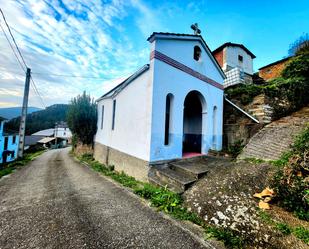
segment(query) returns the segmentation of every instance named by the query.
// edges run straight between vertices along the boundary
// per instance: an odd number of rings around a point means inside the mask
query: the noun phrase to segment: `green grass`
[[[40,150],[38,151],[29,153],[25,153],[23,158],[18,159],[12,162],[6,164],[1,168],[0,169],[0,178],[11,173],[16,169],[25,165],[34,159],[38,156],[42,154],[46,150]]]
[[[288,152],[284,152],[278,160],[276,160],[270,161],[272,165],[273,164],[275,166],[279,167],[279,168],[284,166],[288,164],[286,163],[288,163],[290,158],[293,154],[293,152],[291,151],[286,151]]]
[[[244,161],[254,164],[259,164],[265,162],[265,160],[257,158],[247,158],[243,159]]]
[[[274,228],[281,232],[283,235],[287,235],[292,234],[303,241],[304,242],[309,245],[309,230],[305,228],[300,226],[298,227],[290,227],[288,224],[280,222],[275,221],[271,216],[271,215],[264,211],[260,210],[258,212],[260,218],[266,223],[270,225]]]
[[[200,226],[204,228],[208,238],[214,238],[221,240],[225,243],[227,247],[232,248],[242,248],[243,241],[233,232],[231,230],[212,227],[207,226],[202,219],[195,213],[190,211],[185,207],[183,205],[183,201],[182,196],[171,191],[166,188],[160,187],[155,186],[151,184],[138,181],[133,177],[129,176],[123,172],[119,172],[113,171],[114,167],[108,167],[94,160],[91,154],[84,154],[84,155],[77,157],[81,162],[86,162],[92,169],[105,175],[110,177],[122,185],[131,189],[132,189],[135,194],[141,197],[150,201],[151,206],[155,207],[158,211],[162,211],[167,214],[177,219],[189,221]]]
[[[228,229],[219,228],[215,227],[209,227],[205,228],[205,239],[214,238],[224,242],[225,246],[228,248],[243,248],[244,246],[244,241],[232,231]]]
[[[291,234],[292,230],[291,229],[287,224],[283,223],[277,223],[276,225],[276,229],[280,231],[282,234],[287,235]]]
[[[257,213],[261,219],[263,221],[268,224],[273,225],[275,224],[275,222],[271,216],[271,215],[264,211],[259,209],[258,211],[257,209]]]
[[[309,245],[309,230],[304,228],[305,227],[295,227],[297,228],[293,229],[293,233],[295,236],[303,241],[308,245]]]

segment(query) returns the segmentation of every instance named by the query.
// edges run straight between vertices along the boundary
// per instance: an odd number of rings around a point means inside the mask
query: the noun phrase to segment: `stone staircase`
[[[158,186],[166,187],[177,193],[182,193],[195,183],[199,179],[205,176],[211,170],[221,165],[225,165],[225,163],[228,159],[212,156],[201,156],[199,157],[188,158],[182,159],[169,161],[152,165],[149,171],[148,178],[149,182]]]
[[[309,107],[305,107],[300,110],[296,112],[289,116],[280,119],[269,124],[262,129],[251,138],[248,143],[245,147],[242,152],[238,157],[238,159],[251,158],[258,158],[266,160],[277,160],[281,156],[283,152],[288,150],[290,146],[293,142],[296,135],[300,133],[305,126],[309,121]]]

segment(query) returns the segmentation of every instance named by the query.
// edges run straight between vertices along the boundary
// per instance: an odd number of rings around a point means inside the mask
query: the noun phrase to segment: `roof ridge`
[[[212,51],[213,54],[219,51],[220,50],[221,50],[227,46],[236,46],[240,47],[246,51],[253,59],[257,57],[244,45],[240,43],[226,42],[224,43]]]

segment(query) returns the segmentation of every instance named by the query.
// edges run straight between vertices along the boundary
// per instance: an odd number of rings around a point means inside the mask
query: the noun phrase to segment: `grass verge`
[[[18,159],[12,162],[8,163],[4,165],[0,168],[0,178],[11,173],[16,169],[25,165],[31,161],[33,160],[44,152],[46,151],[44,150],[40,150],[38,151],[29,153],[25,153],[23,158]]]
[[[275,229],[279,231],[284,235],[287,235],[292,234],[301,240],[308,245],[309,245],[309,230],[301,226],[293,227],[292,227],[285,223],[275,221],[266,211],[259,210],[258,213],[261,219],[265,222],[270,225]]]
[[[182,196],[162,187],[158,187],[148,183],[141,182],[132,177],[127,175],[123,172],[116,172],[112,166],[108,167],[94,160],[91,154],[85,154],[76,158],[80,161],[86,163],[93,169],[111,178],[122,185],[131,189],[137,195],[151,202],[151,206],[155,207],[158,211],[162,211],[167,214],[177,219],[182,220],[189,221],[204,228],[205,235],[205,239],[214,238],[223,242],[229,248],[242,248],[244,244],[243,240],[238,236],[232,230],[209,226],[195,213],[188,210],[183,204]]]

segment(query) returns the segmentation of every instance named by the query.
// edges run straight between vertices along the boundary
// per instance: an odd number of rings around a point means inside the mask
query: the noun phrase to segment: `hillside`
[[[68,105],[64,104],[56,104],[48,107],[44,110],[34,112],[27,115],[26,134],[29,135],[36,132],[40,130],[46,129],[54,127],[56,122],[63,121],[67,120],[66,119],[66,115],[68,107]],[[5,127],[6,130],[15,131],[19,131],[20,117],[16,118],[12,118],[9,122],[8,121]]]
[[[19,117],[21,113],[21,107],[10,107],[6,108],[0,108],[0,116],[4,118],[9,119],[9,120],[13,118]],[[41,108],[33,107],[28,107],[28,112],[29,114],[34,112],[42,110]]]

